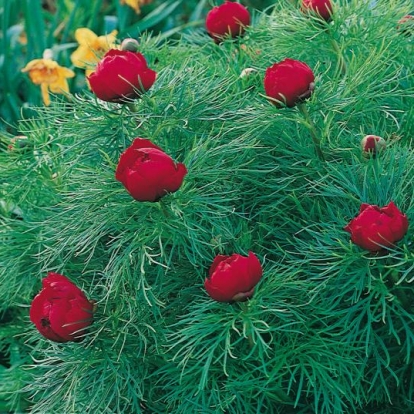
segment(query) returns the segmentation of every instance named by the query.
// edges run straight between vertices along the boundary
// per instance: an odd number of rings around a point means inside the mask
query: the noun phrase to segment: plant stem
[[[325,158],[321,148],[320,140],[315,126],[313,122],[307,109],[306,104],[302,103],[298,103],[297,106],[299,110],[305,119],[307,123],[310,132],[315,148],[317,154],[320,160],[325,161]]]
[[[395,287],[394,295],[398,298],[403,308],[407,310],[407,311],[411,309],[411,301],[407,295],[402,288],[397,287],[398,281],[399,281],[398,277],[398,273],[390,272],[390,277],[392,282]]]
[[[254,347],[254,343],[253,338],[250,332],[247,332],[246,335],[246,337],[248,341],[250,348],[252,348]],[[247,314],[248,310],[248,303],[246,302],[240,302],[241,310],[242,308],[243,313]],[[244,322],[245,327],[246,326],[246,322]]]
[[[129,108],[129,110],[132,112],[137,112],[137,107],[136,103],[132,102],[128,102],[124,104]]]
[[[342,53],[336,40],[331,38],[330,41],[334,49],[337,54],[338,59],[337,66],[337,70],[339,69],[340,72],[343,77],[346,73],[346,65],[344,57],[342,54]]]
[[[288,403],[293,403],[293,401],[289,396],[283,389],[279,388],[277,388],[273,390],[273,391],[278,398],[283,402]],[[253,339],[251,332],[247,332],[246,335],[250,348],[253,349],[254,345],[255,345]],[[240,302],[240,304],[242,311],[246,316],[247,318],[247,313],[249,308],[248,306],[248,302]],[[246,322],[243,323],[246,324]]]
[[[293,403],[293,401],[289,395],[284,391],[280,388],[278,388],[274,390],[274,392],[281,401],[287,403]]]
[[[346,68],[346,64],[345,59],[339,46],[337,41],[333,38],[329,25],[327,25],[327,30],[329,37],[330,42],[333,48],[336,53],[338,59],[337,64],[337,71],[339,70],[340,74],[343,76],[345,75],[347,70]]]
[[[164,204],[162,200],[158,201],[158,204],[162,213],[167,219],[170,218],[170,213],[168,209],[167,209],[165,204]]]

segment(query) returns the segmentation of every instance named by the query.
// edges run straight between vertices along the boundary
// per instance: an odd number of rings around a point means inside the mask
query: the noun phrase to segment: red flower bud
[[[124,50],[110,49],[103,58],[97,65],[95,71],[88,78],[92,90],[99,99],[111,102],[122,102],[126,100],[137,98],[150,89],[156,78],[156,72],[148,68],[145,58],[142,54]]]
[[[139,201],[157,201],[169,192],[174,192],[179,189],[187,172],[185,165],[181,163],[175,164],[173,160],[157,146],[147,139],[136,138],[131,145],[121,154],[115,175],[116,179],[122,183],[133,198]]]
[[[257,257],[250,251],[247,258],[238,254],[234,254],[230,256],[218,255],[214,260],[209,270],[209,275],[205,280],[204,286],[208,294],[215,300],[221,302],[241,301],[251,297],[254,291],[254,287],[259,281],[262,275],[262,267]]]
[[[361,144],[362,150],[364,155],[371,155],[375,156],[378,152],[386,148],[386,141],[381,137],[373,135],[367,135],[361,140]]]
[[[9,145],[7,146],[10,151],[19,150],[24,149],[30,146],[30,144],[27,136],[20,135],[18,136],[14,136],[10,141]]]
[[[360,208],[359,215],[352,219],[348,225],[344,229],[351,234],[351,239],[354,243],[363,248],[372,252],[378,251],[385,247],[392,247],[395,242],[403,238],[408,229],[408,220],[405,214],[400,211],[392,201],[387,206],[380,208],[375,205],[371,205],[363,203]]]
[[[50,272],[42,282],[43,287],[39,294],[33,299],[30,310],[30,318],[40,333],[48,339],[57,342],[79,341],[84,333],[86,328],[92,323],[94,304],[89,301],[81,290],[64,276],[56,273]]]
[[[324,20],[329,21],[331,20],[332,10],[332,5],[330,0],[302,0],[301,11],[306,13],[307,12],[313,12]]]
[[[403,34],[407,36],[414,34],[414,16],[412,15],[405,15],[405,16],[401,18],[398,22],[397,29],[398,30]]]
[[[250,25],[250,14],[244,6],[238,3],[231,2],[227,0],[224,4],[215,7],[207,13],[206,22],[206,28],[208,33],[216,42],[220,42],[225,36],[229,36],[233,38],[243,34],[246,26]]]
[[[271,67],[267,68],[264,79],[264,86],[266,94],[274,105],[278,107],[284,107],[282,106],[292,107],[296,104],[310,97],[314,89],[314,82],[315,78],[313,72],[305,63],[291,59],[286,59],[281,62],[273,64]]]

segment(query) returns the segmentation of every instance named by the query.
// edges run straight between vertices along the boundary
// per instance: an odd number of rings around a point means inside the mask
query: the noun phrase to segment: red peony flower
[[[332,13],[332,5],[330,0],[302,0],[301,8],[302,12],[312,12],[316,14],[326,21],[330,21]]]
[[[179,189],[187,172],[185,165],[181,163],[175,164],[173,160],[157,146],[147,139],[136,138],[131,145],[121,155],[116,171],[116,179],[122,183],[133,198],[139,201],[157,201],[169,192],[174,192]]]
[[[64,276],[56,273],[50,272],[42,282],[43,287],[39,294],[32,301],[30,312],[30,318],[40,333],[48,339],[57,342],[79,341],[84,333],[86,328],[92,323],[93,317],[93,305],[79,288]]]
[[[250,25],[250,15],[247,9],[243,5],[226,0],[224,4],[213,8],[207,15],[206,20],[206,28],[208,33],[216,42],[220,42],[225,36],[229,36],[233,38],[243,34],[246,26]]]
[[[214,260],[209,270],[209,275],[205,280],[204,286],[208,294],[215,300],[221,302],[241,301],[251,297],[254,291],[254,287],[259,281],[262,275],[262,267],[257,257],[250,251],[247,258],[238,254],[234,254],[230,256],[218,255]]]
[[[373,135],[367,135],[361,140],[361,144],[362,150],[364,155],[371,155],[375,156],[375,155],[386,147],[386,141],[381,137]]]
[[[408,228],[408,220],[405,214],[400,211],[392,201],[387,206],[380,208],[377,205],[361,204],[359,215],[352,219],[348,225],[344,229],[351,234],[351,239],[354,243],[363,248],[372,252],[378,251],[385,247],[392,247],[395,242],[403,238]]]
[[[107,52],[103,58],[97,65],[95,71],[88,78],[92,90],[99,99],[111,102],[122,102],[129,99],[137,98],[150,89],[156,78],[156,72],[148,68],[145,58],[142,54],[124,50],[118,50],[112,49]]]
[[[281,62],[273,64],[271,67],[267,68],[264,79],[264,86],[266,94],[275,106],[280,107],[286,106],[291,107],[305,99],[310,97],[314,89],[314,82],[315,78],[313,72],[305,63],[291,59],[286,59]]]

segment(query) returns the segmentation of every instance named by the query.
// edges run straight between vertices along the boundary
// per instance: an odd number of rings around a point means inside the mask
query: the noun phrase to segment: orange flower
[[[125,4],[134,9],[137,14],[141,13],[140,12],[140,6],[147,5],[145,4],[149,4],[153,1],[151,0],[120,0],[120,4],[122,5]]]
[[[74,72],[68,68],[62,67],[55,61],[49,58],[44,58],[42,59],[37,59],[30,61],[22,71],[23,72],[27,72],[32,82],[37,85],[41,85],[41,90],[43,101],[46,106],[50,105],[50,99],[49,92],[60,94],[65,94],[69,93],[69,86],[66,78],[71,78],[75,76]]]
[[[85,69],[87,77],[94,69],[97,62],[98,63],[107,51],[116,47],[115,42],[117,33],[116,29],[109,34],[102,36],[98,36],[88,28],[78,28],[75,33],[75,37],[80,46],[71,54],[71,59],[74,66]]]

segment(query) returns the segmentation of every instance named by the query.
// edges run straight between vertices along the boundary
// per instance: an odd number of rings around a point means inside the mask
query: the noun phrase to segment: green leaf
[[[169,16],[182,2],[182,0],[178,0],[174,1],[167,1],[161,4],[155,9],[141,20],[137,23],[125,29],[120,33],[120,38],[127,35],[132,37],[137,36],[144,31],[156,25]]]

